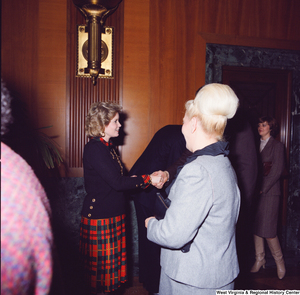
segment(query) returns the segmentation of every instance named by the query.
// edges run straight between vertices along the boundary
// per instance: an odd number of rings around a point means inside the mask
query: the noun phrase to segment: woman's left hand
[[[148,225],[149,220],[154,218],[156,218],[152,216],[152,217],[147,218],[145,221],[145,226],[147,229]]]

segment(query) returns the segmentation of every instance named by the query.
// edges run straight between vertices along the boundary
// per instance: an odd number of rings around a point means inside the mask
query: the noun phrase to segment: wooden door
[[[243,67],[223,66],[222,73],[223,83],[229,85],[236,93],[240,101],[240,106],[249,116],[256,138],[259,139],[257,127],[258,118],[262,116],[271,116],[275,118],[279,125],[280,131],[276,139],[280,141],[285,145],[286,151],[286,170],[282,178],[282,206],[280,223],[284,226],[286,225],[286,219],[288,192],[288,175],[290,130],[290,113],[291,91],[291,72],[286,70],[278,70],[255,68]]]

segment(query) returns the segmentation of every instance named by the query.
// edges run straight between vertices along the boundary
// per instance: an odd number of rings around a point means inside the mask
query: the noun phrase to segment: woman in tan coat
[[[258,272],[261,266],[265,266],[264,238],[266,239],[277,266],[277,273],[280,280],[285,276],[285,267],[282,253],[277,234],[277,226],[280,196],[280,176],[282,175],[284,168],[284,145],[273,138],[276,133],[276,122],[274,118],[268,117],[262,117],[259,119],[258,130],[259,134],[261,137],[260,148],[260,152],[262,164],[262,172],[261,178],[259,199],[254,226],[254,240],[256,256],[256,260],[250,272]]]

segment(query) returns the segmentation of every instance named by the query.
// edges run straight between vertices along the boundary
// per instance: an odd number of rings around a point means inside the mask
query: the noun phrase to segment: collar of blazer
[[[273,143],[275,139],[271,136],[270,137],[267,143],[261,152],[261,154],[263,154],[267,152],[268,152],[268,151],[273,144]]]

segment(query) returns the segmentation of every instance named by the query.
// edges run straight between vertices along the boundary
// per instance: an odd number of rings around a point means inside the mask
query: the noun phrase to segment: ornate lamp
[[[82,47],[83,55],[87,52],[88,59],[87,68],[83,70],[88,73],[92,78],[93,85],[96,85],[96,80],[99,75],[105,75],[105,69],[101,68],[101,52],[108,53],[107,44],[102,42],[101,36],[103,32],[105,33],[104,27],[104,23],[107,17],[111,14],[118,8],[119,4],[122,0],[73,0],[74,5],[82,12],[86,19],[88,36],[88,45],[84,44]],[[111,35],[112,31],[111,29],[106,31]],[[82,27],[78,29],[82,31]],[[112,50],[110,50],[110,54],[112,54]]]

